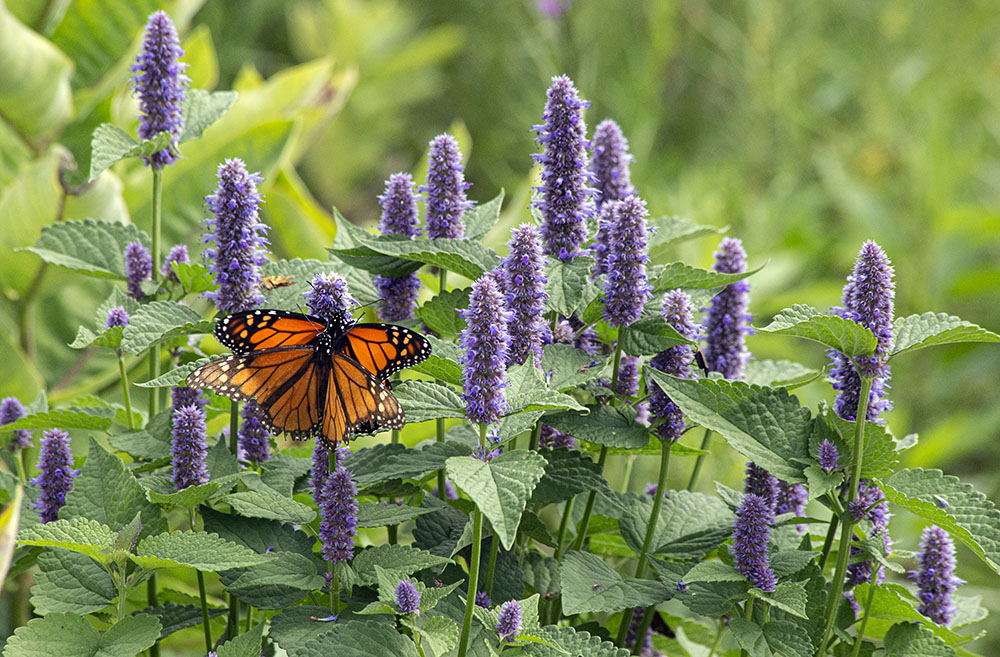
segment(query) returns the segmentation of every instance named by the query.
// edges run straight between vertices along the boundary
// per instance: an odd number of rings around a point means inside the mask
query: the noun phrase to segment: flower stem
[[[438,497],[442,500],[446,500],[446,473],[444,469],[437,470],[437,474]],[[436,421],[436,438],[437,442],[444,442],[445,438],[445,420],[439,417]]]
[[[672,444],[661,440],[661,459],[656,492],[653,498],[653,503],[646,531],[637,562],[635,573],[635,578],[640,579],[644,576],[650,551],[653,547],[652,543],[654,538],[663,501]],[[634,608],[627,608],[623,612],[618,638],[618,645],[623,646],[629,624],[634,612]],[[637,644],[639,639],[637,634]]]
[[[542,420],[538,419],[535,424],[530,435],[529,446],[529,450],[537,450],[540,436],[541,428],[541,421]]]
[[[465,657],[467,653],[476,595],[478,590],[478,575],[481,556],[481,548],[483,525],[483,515],[477,505],[473,511],[473,521],[472,552],[469,567],[469,582],[467,593],[466,607],[458,647],[458,657]],[[480,445],[485,447],[486,435],[486,424],[481,424],[480,429]]]
[[[566,550],[564,542],[569,522],[571,518],[575,498],[571,497],[565,503],[563,514],[560,524],[557,537],[555,557],[557,561],[561,561],[561,559]]]
[[[239,403],[235,401],[231,401],[230,422],[230,428],[229,447],[230,451],[233,455],[238,457],[238,441],[239,419]],[[332,458],[336,451],[331,449],[330,453]],[[335,460],[334,465],[335,468]]]
[[[855,642],[852,652],[852,657],[858,657],[863,642],[863,638],[870,615],[870,611],[873,601],[881,566],[877,563],[875,569],[872,574],[868,594],[864,608],[864,614],[859,625]]]
[[[149,577],[147,581],[147,606],[154,607],[158,605],[158,580],[157,575],[154,571]],[[159,657],[160,653],[159,639],[149,648],[149,653],[150,657]]]
[[[23,486],[27,485],[27,480],[24,462],[24,449],[17,449],[14,455],[14,459],[20,483]]]
[[[119,349],[118,356],[119,370],[128,422],[129,429],[136,429],[133,416],[127,373],[123,355]]]
[[[397,429],[393,429],[391,432],[391,444],[398,444],[400,439],[400,431]]]
[[[753,608],[754,598],[750,597],[745,601],[745,620],[752,622],[753,618]],[[748,651],[741,649],[740,654],[741,657],[747,657]]]
[[[155,279],[160,267],[160,238],[162,218],[162,169],[152,168],[152,195],[151,208],[152,212],[151,229],[151,254],[153,266],[152,272]],[[160,354],[160,345],[155,345],[149,349],[149,369],[150,379],[154,379],[159,376]],[[158,406],[160,389],[154,387],[149,389],[148,408],[150,420],[158,411]]]
[[[588,496],[580,526],[579,532],[573,545],[572,549],[579,550],[582,548],[586,538],[590,520],[596,500],[597,490],[592,490]],[[602,471],[608,454],[608,447],[602,445],[599,455],[597,464]]]
[[[488,596],[492,596],[492,590],[494,577],[494,573],[499,549],[499,539],[498,535],[494,530],[491,541],[486,573],[486,580],[484,584],[484,589]]]
[[[850,508],[851,504],[856,498],[858,492],[864,452],[864,429],[873,377],[862,377],[858,408],[856,415],[854,443],[854,466],[850,484],[848,502],[842,515],[841,538],[837,560],[826,610],[824,631],[815,657],[824,657],[827,653],[828,647],[832,634],[837,610],[843,590],[844,580],[849,559],[850,543],[853,536],[854,520]]]
[[[699,454],[696,459],[687,487],[687,491],[693,491],[705,459],[706,454]],[[700,449],[703,450],[708,450],[711,442],[712,430],[706,428]]]
[[[213,647],[213,643],[207,604],[207,599],[203,571],[196,571],[202,615],[205,641],[206,648],[206,652],[210,652]]]
[[[226,633],[227,641],[235,638],[239,633],[240,601],[231,592],[229,595],[229,609]]]
[[[825,538],[819,562],[819,566],[822,570],[826,566],[839,523],[839,516],[835,513],[831,518],[827,534]]]

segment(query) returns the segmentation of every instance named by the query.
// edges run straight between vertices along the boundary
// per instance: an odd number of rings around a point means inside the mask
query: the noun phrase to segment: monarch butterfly
[[[208,388],[237,401],[255,400],[264,411],[271,429],[301,439],[317,435],[330,445],[346,442],[349,434],[372,433],[380,429],[400,429],[405,422],[403,410],[386,382],[392,374],[423,361],[431,354],[430,344],[424,337],[401,326],[377,323],[359,323],[348,325],[298,313],[264,309],[226,315],[215,325],[214,334],[233,354],[203,365],[188,376],[185,383],[191,388]]]

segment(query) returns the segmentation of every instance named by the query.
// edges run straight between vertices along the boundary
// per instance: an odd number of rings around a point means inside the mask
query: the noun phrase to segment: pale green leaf
[[[393,392],[403,407],[408,422],[417,423],[433,419],[449,417],[458,418],[465,418],[465,405],[460,396],[451,387],[427,381],[408,380],[393,388]]]
[[[926,312],[920,315],[913,315],[897,318],[893,323],[893,343],[890,359],[901,353],[935,345],[970,342],[1000,342],[1000,335],[954,316],[943,313]]]
[[[195,334],[212,332],[214,322],[206,320],[188,306],[178,302],[166,301],[153,301],[139,307],[131,317],[123,332],[122,347],[125,352],[135,355],[140,354],[150,347],[176,337]]]
[[[187,530],[162,533],[142,539],[137,546],[133,561],[146,568],[165,568],[186,565],[199,570],[211,572],[266,563],[274,558],[269,555],[260,555],[243,546],[221,538],[217,534]]]
[[[18,535],[18,544],[45,547],[56,547],[85,555],[101,563],[111,563],[111,553],[116,537],[115,531],[98,521],[74,516],[71,520],[61,519],[47,523],[35,525],[21,530]]]
[[[131,158],[148,157],[154,153],[170,147],[173,136],[169,131],[160,132],[151,139],[137,141],[120,128],[110,123],[102,123],[94,131],[91,143],[91,163],[88,181],[92,181],[111,166],[124,159]]]
[[[95,629],[88,619],[72,613],[52,613],[43,618],[36,618],[16,630],[13,636],[8,640],[4,653],[5,657],[133,657],[153,645],[159,636],[161,628],[159,620],[150,614],[134,614],[118,621],[102,634]]]
[[[214,123],[226,113],[236,100],[238,95],[236,91],[222,91],[210,92],[200,89],[189,89],[182,105],[182,113],[184,117],[184,126],[178,142],[183,143],[201,137],[205,129]]]
[[[822,344],[850,357],[864,356],[873,353],[877,345],[875,335],[868,329],[853,321],[835,315],[825,314],[807,305],[795,305],[790,308],[783,310],[776,315],[768,326],[758,329],[761,332],[805,338]]]
[[[148,243],[148,238],[133,225],[84,219],[86,220],[64,221],[43,228],[40,236],[34,247],[26,248],[48,262],[81,273],[98,277],[125,280],[124,249],[131,242]]]
[[[672,595],[668,588],[655,580],[624,579],[601,558],[590,553],[571,551],[565,555],[560,570],[560,576],[563,613],[570,614],[593,612],[614,612],[630,607],[644,607],[668,600]]]

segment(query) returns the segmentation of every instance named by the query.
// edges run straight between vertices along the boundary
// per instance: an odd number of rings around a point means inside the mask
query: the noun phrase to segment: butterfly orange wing
[[[215,325],[214,333],[221,343],[236,353],[246,353],[252,351],[310,344],[328,326],[318,318],[303,314],[283,311],[266,309],[231,314],[224,317]]]
[[[328,385],[326,391],[321,434],[326,441],[334,446],[347,440],[348,434],[371,433],[385,429],[400,429],[405,425],[405,419],[403,409],[388,387],[381,382],[354,360],[333,354]]]
[[[431,354],[431,348],[427,339],[421,335],[402,326],[379,323],[364,323],[350,327],[343,338],[342,351],[382,382],[386,382],[396,372],[424,361]]]

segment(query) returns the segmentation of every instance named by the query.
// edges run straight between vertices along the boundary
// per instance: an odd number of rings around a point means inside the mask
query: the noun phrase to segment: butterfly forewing
[[[431,352],[430,344],[423,336],[404,327],[387,324],[357,324],[350,328],[343,339],[343,352],[373,374],[379,381],[386,382],[395,373],[426,360]]]
[[[318,318],[307,315],[276,310],[256,310],[227,315],[217,323],[214,333],[221,343],[236,353],[243,353],[280,347],[306,345],[312,343],[328,325]]]
[[[334,355],[332,359],[331,370],[324,408],[322,436],[334,444],[345,441],[348,434],[372,433],[382,429],[401,429],[405,422],[404,412],[398,401],[388,388],[352,359]]]

